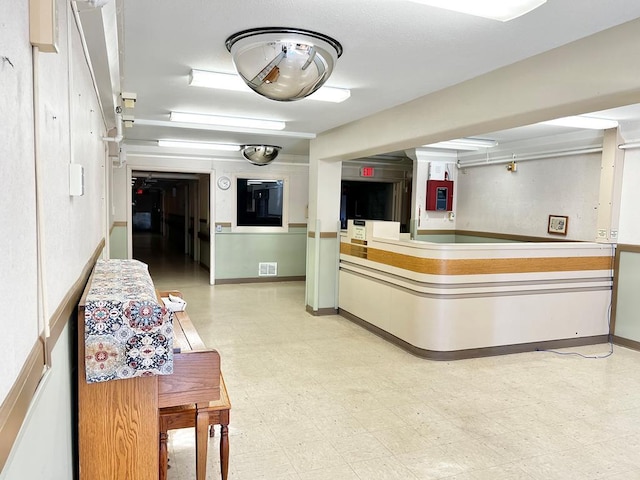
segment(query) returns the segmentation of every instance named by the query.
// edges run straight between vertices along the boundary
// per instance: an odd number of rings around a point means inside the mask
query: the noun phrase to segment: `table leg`
[[[221,427],[220,450],[221,474],[222,480],[227,480],[228,470],[229,444],[228,441],[228,425],[222,423]]]
[[[159,466],[159,480],[167,480],[168,453],[167,448],[167,439],[168,435],[166,431],[162,431],[164,432],[160,432],[160,443]]]
[[[209,418],[208,413],[200,410],[198,410],[196,417],[196,476],[197,480],[206,480],[207,449],[208,445],[208,434]]]

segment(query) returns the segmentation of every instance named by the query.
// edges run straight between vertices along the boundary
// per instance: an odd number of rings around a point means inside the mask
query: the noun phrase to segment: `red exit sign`
[[[373,177],[374,175],[374,167],[368,166],[364,166],[366,167],[361,167],[360,172],[360,176],[363,177]]]

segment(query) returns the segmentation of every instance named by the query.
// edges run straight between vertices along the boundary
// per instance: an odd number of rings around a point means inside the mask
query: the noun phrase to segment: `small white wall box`
[[[446,169],[444,163],[430,162],[429,165],[428,176],[428,180],[445,180],[445,173]]]
[[[73,163],[69,165],[69,192],[70,196],[80,196],[84,195],[84,169],[82,165]]]

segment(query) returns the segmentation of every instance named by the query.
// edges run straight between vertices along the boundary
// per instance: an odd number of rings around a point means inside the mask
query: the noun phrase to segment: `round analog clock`
[[[222,176],[218,178],[217,183],[218,187],[223,190],[227,190],[231,185],[231,182],[229,178],[225,176]]]

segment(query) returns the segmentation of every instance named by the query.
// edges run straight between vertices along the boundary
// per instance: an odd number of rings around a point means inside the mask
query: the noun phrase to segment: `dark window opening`
[[[383,220],[388,221],[393,221],[393,183],[350,181],[342,180],[342,188],[340,212],[341,228],[347,229],[347,219]]]
[[[279,227],[283,227],[283,180],[257,180],[242,178],[237,178],[237,226],[258,226]]]

